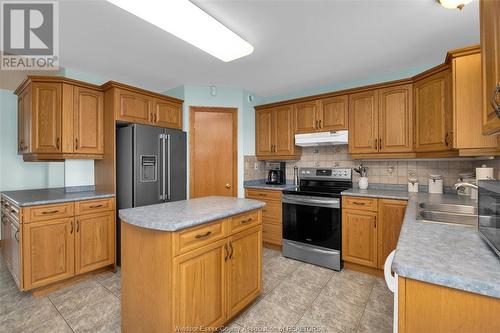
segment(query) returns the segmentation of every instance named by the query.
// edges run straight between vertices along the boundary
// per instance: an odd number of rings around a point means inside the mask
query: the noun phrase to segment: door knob
[[[231,184],[227,183],[226,183],[225,187],[228,189],[230,189],[232,187]]]

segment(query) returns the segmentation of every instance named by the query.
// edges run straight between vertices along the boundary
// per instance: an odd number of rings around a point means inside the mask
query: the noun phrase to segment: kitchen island
[[[163,204],[120,210],[122,255],[121,277],[122,281],[121,314],[123,332],[148,332],[205,331],[222,326],[252,302],[261,292],[262,242],[262,209],[265,204],[261,201],[226,197],[206,197]]]

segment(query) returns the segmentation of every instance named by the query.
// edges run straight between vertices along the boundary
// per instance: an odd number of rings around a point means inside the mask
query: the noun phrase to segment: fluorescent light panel
[[[253,46],[188,0],[108,0],[108,1],[121,8],[193,45],[221,60],[227,62],[249,55],[253,52]]]

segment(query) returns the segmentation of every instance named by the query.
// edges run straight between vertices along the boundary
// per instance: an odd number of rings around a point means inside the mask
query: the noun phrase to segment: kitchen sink
[[[477,207],[468,205],[446,204],[442,204],[425,202],[419,204],[418,209],[419,207],[417,219],[423,222],[440,223],[453,224],[471,226],[477,226],[478,222],[478,215]]]

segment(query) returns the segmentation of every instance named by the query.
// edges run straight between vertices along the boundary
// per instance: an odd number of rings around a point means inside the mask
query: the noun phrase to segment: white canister
[[[429,193],[442,194],[443,192],[443,177],[440,175],[429,175]]]
[[[418,192],[419,183],[417,178],[409,177],[408,180],[408,192]]]
[[[485,165],[481,165],[483,166],[476,168],[476,179],[479,180],[484,180],[493,179],[494,177],[494,169]]]

